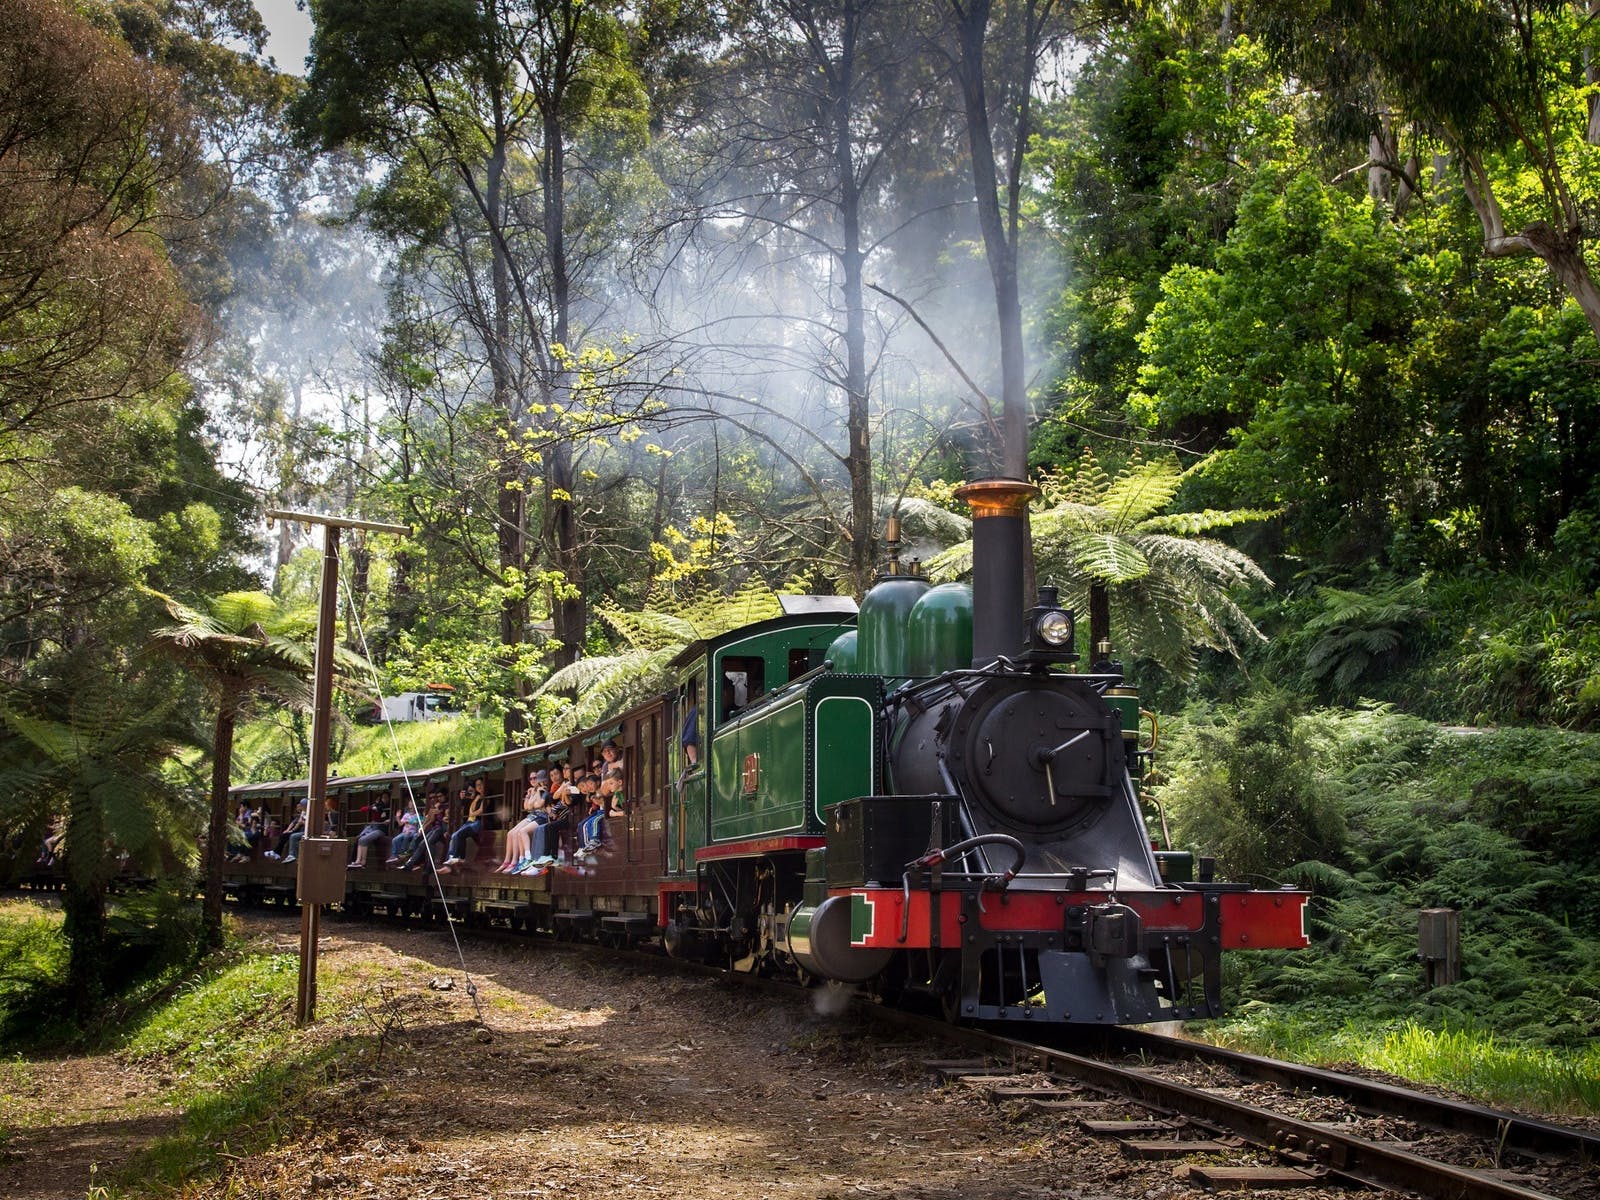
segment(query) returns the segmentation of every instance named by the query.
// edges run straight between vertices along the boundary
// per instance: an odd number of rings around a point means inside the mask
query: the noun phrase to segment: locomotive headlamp
[[[1035,631],[1042,640],[1051,646],[1058,647],[1071,644],[1074,639],[1075,628],[1072,616],[1061,610],[1046,611],[1038,617],[1035,623]]]
[[[1028,614],[1028,631],[1026,657],[1029,661],[1043,664],[1075,662],[1078,656],[1074,653],[1075,635],[1075,620],[1072,611],[1059,607],[1058,592],[1055,587],[1045,586],[1040,588],[1036,605]]]

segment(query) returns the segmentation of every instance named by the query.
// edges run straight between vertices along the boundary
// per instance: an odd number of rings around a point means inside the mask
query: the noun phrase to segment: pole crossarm
[[[411,536],[412,530],[409,526],[370,521],[363,519],[278,509],[265,509],[267,519],[280,519],[293,522],[317,524],[337,528],[353,528],[405,536]]]

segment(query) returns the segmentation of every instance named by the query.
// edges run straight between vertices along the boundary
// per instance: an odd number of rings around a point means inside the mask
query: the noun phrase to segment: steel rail
[[[1408,1088],[1312,1066],[1281,1061],[1234,1050],[1133,1029],[1108,1031],[1107,1043],[1120,1049],[1222,1064],[1248,1076],[1300,1090],[1338,1096],[1386,1115],[1399,1115],[1440,1130],[1473,1134],[1515,1149],[1563,1154],[1584,1162],[1600,1162],[1600,1134],[1468,1102],[1435,1096]]]
[[[1060,1074],[1207,1123],[1221,1124],[1262,1148],[1281,1153],[1289,1160],[1324,1168],[1330,1178],[1360,1186],[1409,1189],[1435,1200],[1563,1200],[1480,1171],[1435,1161],[1409,1151],[1344,1132],[1324,1124],[1305,1121],[1153,1075],[1146,1069],[1122,1067],[1078,1054],[977,1029],[951,1027],[938,1021],[872,1006],[878,1019],[929,1032],[941,1029],[972,1048],[1013,1063]]]

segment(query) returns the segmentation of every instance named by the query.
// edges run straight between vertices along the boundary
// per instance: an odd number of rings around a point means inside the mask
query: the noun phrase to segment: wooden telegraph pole
[[[342,901],[345,893],[347,849],[346,839],[313,837],[324,820],[329,764],[333,663],[339,580],[338,558],[340,529],[353,528],[410,536],[410,527],[327,515],[270,509],[265,513],[270,521],[275,519],[323,526],[324,548],[314,669],[314,705],[305,832],[297,865],[297,890],[302,916],[296,1024],[304,1027],[315,1019],[317,954],[321,904]]]

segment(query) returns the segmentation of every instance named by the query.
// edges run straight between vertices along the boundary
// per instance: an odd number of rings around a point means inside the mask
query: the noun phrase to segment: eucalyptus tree
[[[604,388],[583,377],[585,346],[604,301],[595,275],[622,235],[618,216],[635,181],[630,171],[647,135],[645,96],[634,64],[630,5],[572,0],[456,0],[397,6],[378,0],[313,0],[314,31],[307,91],[298,108],[301,129],[319,146],[349,146],[375,156],[388,170],[362,204],[370,223],[403,249],[411,283],[431,288],[433,310],[423,323],[479,352],[488,377],[480,387],[468,353],[456,359],[458,391],[479,397],[487,416],[480,443],[493,466],[493,526],[498,561],[499,639],[508,659],[516,659],[530,632],[529,594],[535,556],[543,558],[559,659],[567,662],[582,651],[586,620],[584,538],[576,499],[585,481],[575,468],[572,441],[589,435],[593,424],[573,413],[610,402]],[[508,739],[519,726],[515,704],[507,712]]]
[[[1000,363],[1000,448],[992,467],[1009,478],[1027,477],[1028,401],[1020,263],[1027,157],[1037,121],[1036,92],[1046,58],[1061,48],[1082,12],[1060,0],[946,0],[943,19],[933,32],[934,42],[947,55],[965,123],[978,224],[992,281],[996,309]]]
[[[837,395],[843,430],[842,446],[833,430],[801,419],[795,432],[813,434],[817,448],[848,480],[848,516],[833,516],[825,475],[814,480],[813,497],[834,537],[847,546],[844,576],[857,594],[866,590],[876,569],[874,435],[874,390],[885,337],[883,323],[866,302],[867,271],[874,262],[881,271],[905,222],[894,206],[895,159],[935,100],[935,76],[918,61],[920,46],[904,33],[914,17],[903,0],[779,0],[751,8],[729,60],[734,102],[726,108],[723,130],[731,163],[722,184],[735,195],[708,195],[692,210],[721,224],[736,222],[742,236],[734,242],[750,293],[755,281],[793,273],[794,283],[771,285],[786,305],[769,320],[791,332],[766,352],[815,375],[825,394]],[[764,428],[763,422],[732,419],[747,432]],[[800,310],[795,299],[810,300],[815,308]],[[786,416],[792,404],[775,406]]]
[[[126,47],[52,0],[18,0],[0,7],[0,214],[6,230],[6,253],[0,257],[0,451],[0,468],[51,457],[31,442],[95,422],[108,408],[157,387],[186,348],[195,317],[162,248],[161,235],[171,230],[173,194],[199,157],[199,145],[189,113],[172,96],[170,75],[135,58]]]
[[[1272,0],[1253,15],[1283,65],[1319,90],[1321,106],[1333,129],[1369,136],[1375,165],[1394,174],[1411,193],[1422,189],[1415,163],[1401,155],[1397,129],[1406,129],[1410,144],[1446,150],[1482,234],[1484,252],[1490,257],[1534,256],[1545,264],[1600,338],[1600,288],[1593,269],[1593,177],[1600,134],[1593,95],[1594,6],[1559,0],[1435,0],[1349,5],[1328,0]]]

